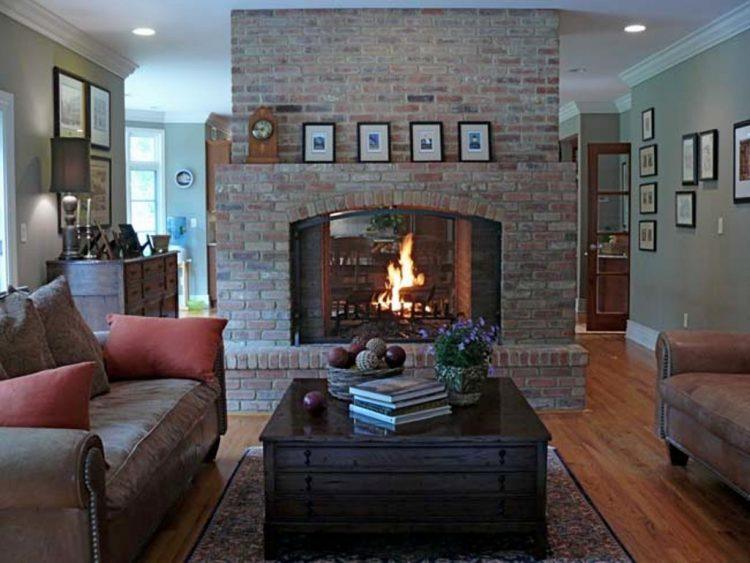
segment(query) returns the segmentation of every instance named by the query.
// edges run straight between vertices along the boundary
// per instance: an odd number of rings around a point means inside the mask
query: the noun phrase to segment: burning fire
[[[402,300],[400,294],[401,290],[417,286],[423,286],[425,282],[425,276],[421,273],[415,275],[414,262],[412,258],[413,234],[409,232],[400,244],[399,266],[390,261],[387,268],[388,278],[385,285],[385,290],[378,297],[377,302],[379,307],[397,312],[403,309],[410,310],[413,304]]]

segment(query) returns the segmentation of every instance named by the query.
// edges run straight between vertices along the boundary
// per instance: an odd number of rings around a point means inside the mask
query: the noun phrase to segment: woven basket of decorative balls
[[[351,401],[352,397],[349,393],[349,388],[367,381],[384,378],[401,374],[406,358],[405,350],[399,346],[389,346],[382,338],[372,338],[366,341],[356,337],[348,347],[339,346],[328,351],[328,391],[335,398],[346,401]]]

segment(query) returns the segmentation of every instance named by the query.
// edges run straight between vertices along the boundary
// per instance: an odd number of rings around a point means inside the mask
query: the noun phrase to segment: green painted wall
[[[44,283],[46,276],[45,261],[56,257],[61,252],[61,238],[58,232],[58,223],[56,194],[49,194],[50,170],[50,139],[53,135],[53,67],[57,66],[111,90],[111,110],[112,146],[109,152],[95,151],[91,153],[112,158],[112,215],[114,224],[124,221],[126,215],[124,139],[124,81],[112,73],[0,13],[0,89],[14,94],[15,107],[16,211],[18,283],[34,286]],[[22,222],[28,226],[28,242],[20,243],[20,231]]]
[[[646,143],[641,142],[640,116],[642,110],[653,106],[655,110],[655,141],[658,145],[658,214],[647,217],[657,219],[657,253],[640,252],[637,248],[637,237],[633,237],[631,272],[631,320],[658,330],[682,328],[684,312],[689,314],[689,329],[750,330],[750,204],[737,205],[732,202],[733,166],[732,162],[733,124],[750,118],[750,74],[745,72],[750,52],[750,32],[745,32],[635,87],[632,92],[632,107],[629,121],[632,134],[633,162],[637,163],[637,149]],[[703,182],[696,188],[697,194],[697,229],[682,229],[675,226],[674,197],[681,187],[681,135],[715,128],[719,130],[719,179],[714,182]],[[640,181],[636,164],[634,168],[633,227],[635,233],[638,220],[648,218],[638,214],[637,187]],[[724,217],[725,235],[716,234],[719,217]]]

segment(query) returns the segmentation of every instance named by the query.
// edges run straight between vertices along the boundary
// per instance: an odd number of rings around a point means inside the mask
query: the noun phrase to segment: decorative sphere
[[[331,367],[338,368],[346,368],[350,367],[349,361],[349,353],[345,348],[341,347],[335,347],[328,352],[328,363]]]
[[[350,353],[354,355],[355,358],[362,351],[366,349],[365,344],[365,343],[357,341],[355,341],[350,344],[348,349]]]
[[[320,414],[326,407],[325,399],[322,393],[318,391],[310,391],[303,396],[303,408],[311,414],[314,415]]]
[[[386,352],[387,346],[386,342],[380,338],[372,338],[367,342],[366,347],[369,350],[373,352],[380,358],[384,356]]]
[[[378,356],[373,352],[369,350],[363,350],[357,355],[356,360],[356,365],[359,370],[364,371],[373,370],[379,367],[380,360]]]
[[[406,351],[400,346],[394,345],[387,348],[385,358],[387,364],[390,368],[394,368],[401,367],[405,363],[406,357]]]

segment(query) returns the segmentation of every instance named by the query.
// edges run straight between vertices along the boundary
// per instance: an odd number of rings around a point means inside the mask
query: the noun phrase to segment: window
[[[4,291],[9,284],[15,283],[16,252],[15,245],[15,201],[14,160],[13,145],[14,141],[13,118],[13,95],[0,91],[0,291]]]
[[[144,243],[146,236],[165,232],[165,214],[164,149],[164,131],[160,129],[126,128],[127,175],[127,213],[128,221],[132,225]]]

